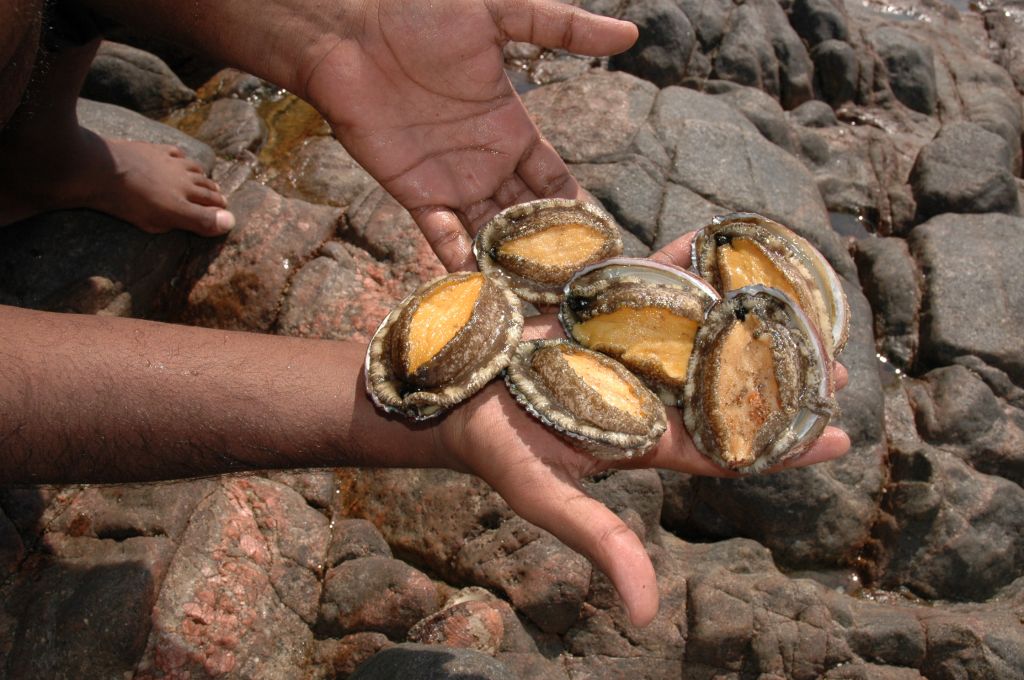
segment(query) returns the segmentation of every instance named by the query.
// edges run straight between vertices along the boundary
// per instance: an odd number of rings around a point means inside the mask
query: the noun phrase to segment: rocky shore
[[[1024,6],[1017,0],[993,0],[958,8],[936,0],[705,0],[592,0],[577,4],[638,23],[642,37],[633,51],[608,60],[591,60],[510,43],[507,68],[535,120],[581,181],[622,223],[628,254],[644,255],[724,212],[754,210],[786,224],[819,246],[845,280],[853,314],[840,424],[853,438],[852,452],[838,461],[777,475],[730,481],[651,471],[614,471],[587,484],[645,540],[658,572],[662,607],[653,625],[631,628],[608,581],[583,558],[514,514],[482,481],[448,471],[348,469],[254,474],[146,485],[0,488],[0,678],[393,678],[442,677],[572,679],[661,678],[1024,679],[1024,252],[1022,149],[1024,74]],[[229,192],[238,227],[212,242],[183,233],[150,236],[112,218],[83,211],[52,213],[0,230],[0,303],[79,313],[130,316],[266,333],[365,340],[396,301],[442,270],[411,218],[357,166],[310,107],[248,75],[201,64],[164,45],[106,43],[89,78],[79,112],[83,124],[103,134],[179,144]]]

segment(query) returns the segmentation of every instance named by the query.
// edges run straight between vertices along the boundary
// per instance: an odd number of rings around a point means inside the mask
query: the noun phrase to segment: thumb
[[[589,13],[579,8],[553,0],[501,0],[487,3],[495,23],[509,40],[532,43],[547,48],[560,48],[574,53],[592,56],[606,56],[622,52],[630,48],[638,38],[638,28],[632,23]]]

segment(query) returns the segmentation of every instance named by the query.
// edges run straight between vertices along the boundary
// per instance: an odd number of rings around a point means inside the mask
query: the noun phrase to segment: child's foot
[[[234,226],[235,218],[226,208],[227,203],[215,182],[206,177],[201,166],[185,156],[178,147],[104,138],[80,127],[60,143],[52,137],[33,140],[9,135],[0,142],[0,226],[41,213],[59,209],[88,208],[118,217],[149,233],[160,233],[179,228],[206,236],[222,235]]]

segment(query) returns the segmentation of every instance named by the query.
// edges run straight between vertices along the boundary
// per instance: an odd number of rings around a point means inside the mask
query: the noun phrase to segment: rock
[[[1005,414],[1003,405],[982,378],[964,366],[956,365],[932,370],[921,381],[908,384],[907,388],[915,414],[917,428],[924,440],[945,450],[954,452],[975,469],[988,474],[1002,476],[1021,485],[1024,480],[1024,433],[1019,422],[1015,423]]]
[[[567,163],[610,162],[623,157],[651,109],[658,91],[657,86],[625,73],[611,73],[595,71],[579,78],[535,89],[525,94],[523,100],[542,133]],[[596,109],[590,104],[594,101],[601,101],[602,105]]]
[[[910,610],[893,607],[881,607],[857,600],[848,600],[841,603],[849,617],[846,626],[846,639],[852,650],[862,658],[874,663],[911,668],[920,668],[927,652],[928,641],[924,627]]]
[[[330,242],[323,247],[320,256],[314,258],[296,273],[281,305],[277,324],[280,334],[331,339],[369,339],[377,327],[390,310],[401,298],[383,295],[379,292],[380,286],[370,272],[383,268],[363,251],[345,243]]]
[[[455,678],[472,678],[476,680],[517,680],[515,676],[502,664],[487,654],[472,650],[406,643],[390,647],[372,657],[350,676],[349,680],[404,680],[412,677],[428,679]]]
[[[849,20],[843,3],[835,0],[795,0],[789,11],[791,24],[801,38],[805,40],[811,47],[815,47],[823,42],[831,40],[840,41],[847,41],[850,33],[849,26]]]
[[[923,377],[922,386],[926,387],[926,392],[917,391],[912,399],[916,406],[915,413],[919,430],[924,438],[933,443],[955,445],[969,443],[988,433],[1003,416],[1001,405],[989,388],[967,368],[955,365],[932,370]]]
[[[838,125],[838,121],[832,108],[823,101],[811,100],[802,104],[790,113],[791,119],[798,124],[806,127],[819,128],[832,127]]]
[[[477,478],[441,470],[376,470],[361,473],[345,485],[338,503],[346,516],[367,518],[375,524],[396,554],[410,555],[447,581],[476,584],[506,595],[515,608],[546,632],[563,632],[576,620],[588,592],[591,575],[591,564],[550,535],[515,516],[501,498]]]
[[[772,0],[756,0],[732,6],[728,30],[723,35],[713,60],[713,77],[759,88],[777,98],[785,109],[792,109],[812,97],[812,63],[799,37],[790,25],[781,7]]]
[[[854,100],[858,90],[860,70],[857,55],[853,47],[847,43],[839,40],[824,40],[812,48],[810,55],[814,65],[814,85],[815,93],[831,106],[836,107]]]
[[[630,49],[611,58],[608,65],[613,69],[625,71],[650,81],[659,87],[663,87],[680,83],[685,75],[688,61],[696,43],[696,35],[688,17],[673,0],[652,0],[648,2],[629,4],[620,18],[635,23],[639,29],[639,39]]]
[[[179,541],[152,613],[153,630],[135,676],[149,678],[188,673],[201,677],[228,673],[237,676],[300,674],[311,662],[312,630],[321,593],[319,576],[328,538],[327,520],[290,488],[256,477],[228,477],[217,481],[217,488],[199,503]]]
[[[148,115],[159,116],[174,108],[184,106],[195,99],[196,93],[185,85],[159,57],[139,49],[115,42],[103,41],[91,64],[81,91],[81,97],[124,107]]]
[[[821,166],[828,164],[831,159],[830,151],[827,143],[823,137],[813,129],[801,127],[797,129],[796,133],[799,141],[799,155],[806,160],[810,167]]]
[[[301,267],[335,231],[340,215],[337,209],[309,204],[295,199],[287,199],[256,182],[248,182],[232,196],[229,205],[237,220],[237,225],[225,238],[223,246],[191,289],[183,316],[188,322],[209,327],[267,332],[275,326],[281,299],[295,270]]]
[[[306,501],[310,505],[319,510],[326,511],[333,503],[337,490],[337,480],[332,470],[303,469],[295,470],[275,470],[266,472],[265,475],[268,479],[287,486],[299,493]]]
[[[201,164],[208,175],[211,171],[215,161],[215,154],[209,146],[182,132],[177,129],[149,119],[144,116],[119,106],[79,98],[77,106],[77,114],[79,122],[82,126],[102,136],[161,144],[168,144],[177,146],[189,157]]]
[[[162,318],[182,295],[174,280],[191,256],[191,249],[203,247],[203,239],[180,231],[159,235],[147,234],[121,220],[93,211],[78,210],[45,213],[0,230],[0,290],[10,304],[43,309]]]
[[[871,124],[858,125],[846,125],[808,130],[828,144],[827,164],[807,166],[813,172],[820,192],[830,212],[861,217],[879,235],[904,235],[914,224],[915,205],[906,179],[919,148],[918,143],[906,137],[888,135]]]
[[[906,32],[892,27],[882,27],[871,33],[870,39],[876,51],[883,61],[887,71],[892,92],[900,102],[912,109],[929,115],[935,113],[937,100],[935,67],[933,61],[934,57],[932,49],[928,44],[919,42]]]
[[[571,680],[563,665],[554,660],[550,660],[541,654],[537,653],[498,653],[495,658],[500,662],[517,678],[529,678],[533,680]]]
[[[331,241],[324,244],[317,256],[296,273],[281,304],[276,330],[282,334],[324,338],[368,340],[386,315],[400,300],[428,281],[444,273],[444,269],[406,210],[385,192],[379,189],[362,197],[348,212],[349,228],[338,235],[350,242]]]
[[[324,669],[323,676],[330,678],[347,678],[361,665],[378,652],[393,645],[384,634],[377,633],[355,633],[339,639],[316,640],[316,658]]]
[[[725,101],[745,116],[761,133],[768,140],[792,154],[797,153],[797,143],[794,132],[782,108],[777,101],[761,90],[723,81],[707,81],[704,86],[705,92]]]
[[[921,320],[920,368],[924,369],[946,365],[960,355],[973,355],[1004,371],[1019,385],[1024,385],[1024,354],[1017,339],[1018,330],[1024,326],[1024,285],[1014,266],[1024,255],[1021,235],[1024,231],[1024,219],[995,214],[966,216],[949,214],[936,217],[914,229],[909,239],[910,249],[917,261],[925,281]]]
[[[910,181],[917,204],[918,219],[922,221],[944,212],[971,213],[1000,212],[1019,215],[1020,207],[1017,187],[1011,171],[1011,155],[1007,146],[1000,137],[970,123],[957,123],[944,126],[934,140],[922,148],[912,171]]]
[[[923,680],[924,676],[914,669],[874,664],[858,664],[844,665],[831,669],[823,676],[827,680]]]
[[[304,144],[290,163],[290,172],[279,175],[272,186],[284,195],[303,199],[310,202],[338,207],[349,207],[361,196],[377,185],[370,175],[354,161],[341,144],[331,137],[318,136],[310,139]]]
[[[607,507],[620,516],[628,512],[633,514],[641,525],[638,533],[642,540],[647,536],[653,536],[657,534],[663,502],[663,489],[658,473],[652,469],[643,470],[611,470],[584,484],[587,493],[599,500]]]
[[[589,562],[549,534],[514,516],[492,530],[465,540],[455,557],[456,570],[467,576],[471,582],[501,591],[506,595],[514,607],[542,630],[549,633],[561,633],[568,629],[577,619],[590,587],[591,567]]]
[[[206,118],[195,133],[196,137],[211,146],[219,155],[229,158],[241,157],[245,151],[257,153],[266,140],[268,132],[265,124],[251,103],[238,99],[226,98],[215,100],[210,106]]]
[[[15,526],[0,508],[0,573],[5,578],[16,570],[25,556],[25,548],[24,543]]]
[[[988,387],[1000,398],[1005,400],[1008,404],[1018,409],[1024,410],[1024,390],[1014,384],[1006,373],[997,368],[988,365],[978,357],[968,356],[957,357],[954,363],[967,367],[985,382]]]
[[[496,653],[501,646],[504,635],[504,626],[502,613],[488,602],[482,601],[466,601],[446,607],[417,622],[408,632],[407,640],[411,642],[477,650],[492,655]]]
[[[709,201],[697,193],[683,186],[670,182],[665,187],[662,208],[658,222],[658,237],[654,244],[654,249],[660,249],[675,240],[709,223],[715,216],[729,213],[730,209]]]
[[[700,2],[696,0],[680,0],[679,5],[687,15],[695,30],[703,52],[710,53],[720,44],[725,33],[730,13],[735,8],[731,0],[713,0],[709,2]]]
[[[947,611],[919,612],[928,642],[928,652],[920,670],[924,677],[1008,678],[1020,675],[1024,665],[1020,635],[1019,613],[996,607],[976,607],[964,606]]]
[[[1024,161],[1024,152],[1019,141],[1024,130],[1024,116],[1020,104],[1020,97],[1010,77],[1004,69],[981,56],[971,41],[947,38],[934,41],[935,48],[943,51],[941,63],[936,62],[938,105],[945,121],[961,120],[974,123],[1001,137],[1011,152],[1013,174],[1019,175]]]
[[[881,586],[888,588],[905,587],[928,599],[985,600],[1019,576],[1024,560],[1024,489],[1010,481],[976,472],[952,455],[925,447],[917,447],[909,450],[889,451],[893,459],[892,480],[885,508],[894,523],[880,525],[879,532],[883,548]]]
[[[667,543],[676,560],[688,560],[688,618],[686,660],[688,673],[700,677],[729,674],[738,676],[741,672],[791,678],[819,678],[825,669],[853,659],[852,655],[822,596],[821,587],[808,580],[789,580],[775,572],[767,551],[751,541],[734,540],[701,546]]]
[[[648,247],[652,246],[657,236],[657,219],[665,182],[664,172],[647,158],[637,155],[621,162],[610,164],[579,164],[572,166],[571,170],[582,186],[601,202],[622,226]]]
[[[922,295],[920,278],[916,265],[904,240],[895,238],[866,238],[856,241],[854,254],[864,292],[870,302],[874,318],[874,333],[878,352],[902,370],[906,371],[914,364],[918,346],[918,321]]]
[[[825,255],[841,275],[852,277],[854,269],[851,260],[828,222],[824,205],[810,175],[800,162],[757,134],[728,123],[688,120],[676,127],[675,160],[668,180],[686,187],[707,201],[734,211],[756,212],[781,222],[809,240]],[[661,235],[658,241],[664,241],[669,235]]]
[[[123,540],[133,537],[154,536],[178,540],[186,528],[197,505],[214,490],[216,484],[211,480],[189,480],[178,482],[164,482],[145,485],[103,485],[86,487],[76,494],[48,524],[48,531],[102,539]]]
[[[650,118],[653,129],[668,149],[673,148],[680,133],[689,122],[702,122],[727,124],[746,132],[756,132],[757,129],[751,121],[725,99],[682,87],[667,87],[660,91],[651,111]]]
[[[1012,2],[1001,0],[979,9],[984,18],[985,26],[990,40],[997,45],[999,50],[995,58],[996,62],[1006,69],[1019,91],[1024,91],[1024,51],[1020,47],[1024,42],[1024,24],[1020,20],[1020,9]]]
[[[414,624],[437,610],[440,604],[436,587],[424,574],[401,561],[384,557],[371,556],[348,560],[328,570],[324,580],[324,596],[320,606],[318,628],[331,635],[359,632],[380,632],[393,639],[402,639]]]
[[[41,303],[43,309],[64,313],[93,314],[93,315],[130,317],[132,313],[132,295],[124,290],[124,285],[120,282],[115,282],[103,276],[90,276],[85,279],[72,283],[67,287],[56,292]]]
[[[647,548],[657,571],[659,596],[659,611],[654,620],[641,630],[631,624],[610,582],[602,575],[596,574],[584,614],[563,637],[567,670],[575,677],[672,677],[667,670],[675,664],[677,676],[678,668],[685,656],[689,606],[687,600],[689,571],[675,561],[676,556],[661,547],[664,542],[678,540],[656,527],[647,537]],[[619,515],[635,528],[628,514],[619,511]],[[645,660],[649,665],[640,670]]]
[[[358,558],[376,556],[390,558],[392,554],[389,546],[379,531],[371,522],[361,519],[338,519],[333,522],[331,542],[328,550],[326,563],[330,568],[345,561]]]
[[[713,543],[689,544],[665,533],[661,538],[666,560],[678,566],[686,581],[685,676],[692,677],[877,678],[903,679],[916,672],[923,677],[1014,677],[1024,665],[1021,652],[1024,639],[1012,587],[1007,592],[1007,600],[967,605],[917,604],[908,599],[882,593],[867,597],[846,595],[807,579],[786,578],[776,570],[767,551],[752,541],[735,539]],[[651,677],[663,677],[656,670]]]
[[[0,591],[4,604],[0,619],[4,633],[0,635],[0,649],[4,650],[4,672],[7,677],[117,677],[132,673],[144,651],[152,625],[151,616],[168,565],[175,553],[175,544],[167,537],[136,537],[119,541],[51,534],[46,541],[48,555],[40,555],[5,583]]]

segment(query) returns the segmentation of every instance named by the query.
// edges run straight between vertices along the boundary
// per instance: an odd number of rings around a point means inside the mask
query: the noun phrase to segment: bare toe
[[[211,237],[223,235],[231,230],[235,224],[235,216],[227,210],[210,206],[201,206],[197,204],[190,204],[183,214],[184,220],[182,224],[183,229],[201,236]]]
[[[219,185],[211,179],[204,175],[200,177],[195,179],[195,183],[200,186],[204,187],[214,192],[221,193]]]
[[[201,186],[194,186],[188,190],[186,195],[188,200],[199,205],[225,208],[227,205],[226,199],[220,193]]]

